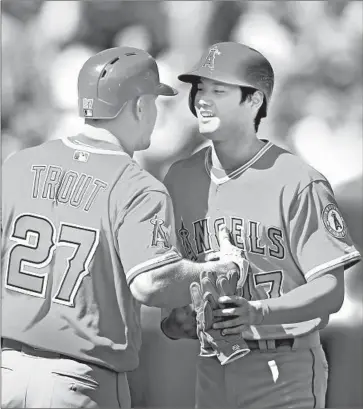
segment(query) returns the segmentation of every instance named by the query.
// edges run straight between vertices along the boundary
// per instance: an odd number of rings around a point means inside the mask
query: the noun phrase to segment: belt
[[[55,352],[49,351],[39,348],[28,345],[18,341],[6,338],[1,338],[1,347],[3,351],[7,349],[11,350],[15,350],[23,353],[27,355],[31,355],[37,357],[52,359],[65,359],[75,361],[81,363],[81,364],[92,365],[92,366],[111,373],[116,374],[117,378],[117,387],[119,391],[119,399],[124,400],[125,403],[125,407],[131,407],[128,402],[129,394],[129,386],[126,372],[116,372],[115,370],[93,363],[87,362],[62,354]]]
[[[262,350],[277,349],[277,348],[286,346],[292,348],[294,344],[295,340],[294,338],[287,338],[283,339],[261,340],[260,341],[254,340],[245,340],[250,350],[258,350],[256,349]]]
[[[47,350],[40,348],[34,347],[29,345],[12,339],[6,338],[1,338],[1,347],[3,351],[7,349],[11,350],[15,350],[23,353],[27,355],[44,358],[51,359],[62,359],[71,360],[83,364],[87,365],[91,365],[107,371],[116,372],[114,369],[92,362],[88,362],[84,360],[79,359],[72,356],[66,355],[60,353]]]
[[[1,345],[2,349],[8,349],[15,350],[19,352],[23,352],[24,354],[51,359],[68,359],[77,360],[75,359],[57,352],[49,351],[39,348],[28,345],[18,341],[6,338],[1,338]]]
[[[260,350],[262,351],[275,350],[281,347],[288,347],[292,350],[303,349],[308,349],[321,346],[320,336],[319,331],[314,331],[314,332],[292,338],[271,339],[265,340],[245,340],[250,350]]]

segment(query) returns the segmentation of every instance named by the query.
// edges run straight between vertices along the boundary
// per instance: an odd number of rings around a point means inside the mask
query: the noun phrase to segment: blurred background
[[[158,178],[163,178],[170,165],[204,146],[205,142],[198,132],[195,119],[189,111],[187,102],[189,86],[178,81],[177,75],[190,68],[209,44],[228,40],[241,42],[259,50],[270,60],[276,75],[276,85],[268,117],[262,121],[258,135],[297,154],[325,175],[331,183],[357,248],[363,254],[362,211],[362,92],[362,26],[363,14],[361,1],[214,1],[72,1],[2,0],[2,103],[1,116],[2,138],[2,161],[19,150],[39,144],[49,139],[64,138],[81,130],[82,122],[77,116],[77,76],[82,64],[93,54],[105,48],[126,45],[145,49],[156,58],[160,68],[161,80],[179,89],[178,98],[158,98],[159,114],[150,149],[135,155],[140,164]],[[134,407],[192,407],[194,399],[195,362],[198,346],[194,341],[168,341],[159,331],[160,311],[143,307],[143,341],[140,368],[129,375]],[[363,361],[362,309],[363,269],[361,262],[346,274],[346,300],[340,312],[334,315],[322,335],[330,366],[330,374],[327,407],[362,407]]]

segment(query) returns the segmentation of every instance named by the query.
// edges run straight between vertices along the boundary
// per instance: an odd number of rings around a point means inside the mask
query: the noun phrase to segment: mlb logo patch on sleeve
[[[87,152],[78,150],[74,152],[73,159],[77,161],[83,162],[87,162],[90,154]]]
[[[346,224],[338,208],[335,204],[331,203],[324,208],[322,216],[324,225],[330,234],[337,238],[344,238],[347,233],[347,229]]]

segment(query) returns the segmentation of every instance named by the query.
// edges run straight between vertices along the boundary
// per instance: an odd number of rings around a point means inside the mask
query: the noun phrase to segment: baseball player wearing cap
[[[164,181],[173,201],[177,235],[182,254],[194,261],[203,260],[219,250],[218,226],[225,223],[230,230],[232,242],[242,250],[252,266],[241,294],[219,298],[220,307],[214,311],[214,329],[221,330],[223,335],[242,334],[250,351],[244,357],[222,366],[216,357],[199,357],[197,365],[196,408],[224,407],[257,408],[324,408],[327,385],[328,365],[319,339],[319,330],[328,323],[329,315],[340,310],[344,296],[344,270],[360,260],[360,255],[353,245],[330,185],[324,176],[295,156],[266,140],[259,140],[256,135],[261,119],[266,116],[274,84],[274,72],[266,58],[258,51],[241,44],[226,42],[211,46],[191,72],[179,76],[180,80],[191,84],[189,104],[193,115],[197,117],[200,133],[211,141],[211,146],[202,149],[189,158],[178,162],[171,167]],[[162,323],[164,334],[174,339],[196,337],[191,309],[176,308]]]
[[[78,83],[80,116],[86,119],[85,131],[75,136],[47,142],[40,146],[22,151],[11,157],[3,166],[2,237],[2,407],[130,407],[130,396],[126,374],[137,367],[141,339],[140,320],[140,303],[155,306],[182,306],[190,302],[189,284],[198,277],[202,269],[223,271],[236,267],[231,261],[199,264],[182,259],[174,244],[174,224],[171,200],[164,186],[139,167],[132,158],[134,151],[148,148],[157,113],[155,100],[158,95],[173,96],[177,91],[159,81],[158,68],[154,59],[144,51],[134,48],[122,47],[105,50],[90,58],[81,69]]]

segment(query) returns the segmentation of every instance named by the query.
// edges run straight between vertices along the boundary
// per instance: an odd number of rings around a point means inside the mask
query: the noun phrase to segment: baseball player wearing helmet
[[[164,181],[173,201],[177,235],[181,252],[192,260],[199,261],[220,250],[221,244],[217,233],[220,225],[225,224],[229,228],[232,244],[242,250],[250,265],[248,276],[242,290],[231,295],[220,295],[214,308],[212,329],[220,331],[227,341],[230,336],[241,335],[246,344],[246,354],[225,364],[207,343],[211,336],[199,337],[203,347],[197,363],[196,408],[224,407],[257,408],[324,408],[327,384],[328,366],[319,338],[319,330],[328,323],[329,315],[340,310],[344,296],[344,270],[361,259],[353,244],[329,183],[324,176],[295,156],[266,140],[258,140],[257,133],[261,118],[267,115],[274,84],[274,72],[269,62],[260,52],[241,44],[227,42],[211,45],[191,72],[179,76],[179,80],[191,84],[189,103],[190,110],[197,119],[200,133],[211,141],[211,146],[202,149],[189,158],[178,162],[171,167]],[[163,321],[163,331],[171,338],[190,338],[201,333],[207,324],[212,304],[208,306],[208,280],[200,283],[200,290],[191,287],[196,297],[197,321],[192,308],[176,309]],[[199,301],[203,293],[204,304]]]
[[[3,194],[1,227],[3,235],[2,258],[2,407],[130,407],[130,395],[126,373],[136,368],[141,340],[140,305],[180,307],[190,302],[189,285],[198,278],[201,270],[224,272],[238,268],[230,259],[201,264],[182,259],[175,247],[174,221],[171,200],[164,186],[145,171],[132,159],[134,151],[148,148],[157,113],[155,101],[158,95],[173,96],[177,91],[159,81],[158,67],[154,59],[146,52],[135,48],[122,47],[102,51],[86,61],[79,74],[79,113],[86,123],[82,133],[59,140],[49,141],[37,147],[24,150],[9,158],[3,166]]]

